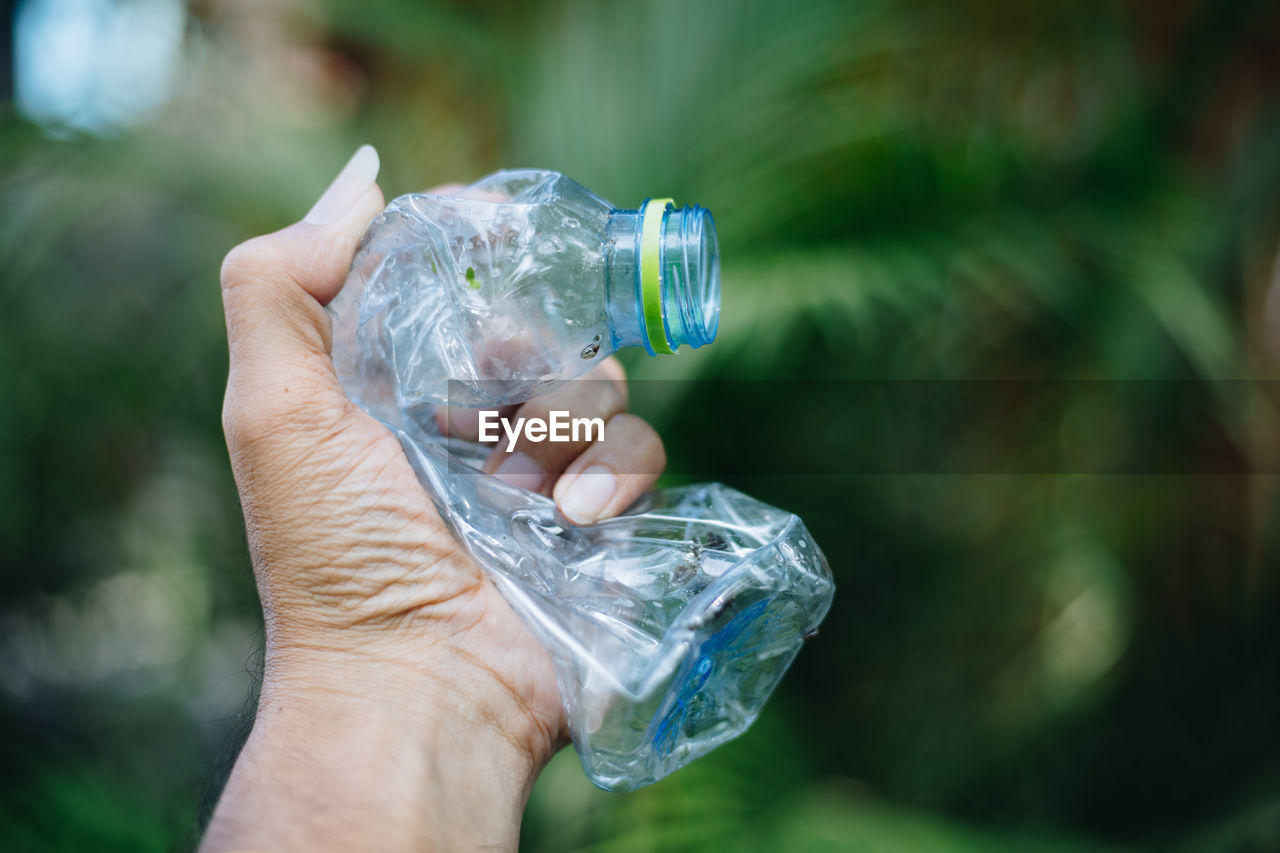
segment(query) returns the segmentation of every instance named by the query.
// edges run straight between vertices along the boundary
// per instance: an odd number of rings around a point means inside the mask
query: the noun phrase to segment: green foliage
[[[241,20],[208,3],[193,7],[187,75],[173,103],[137,131],[106,139],[48,135],[12,114],[0,125],[0,309],[0,561],[7,580],[0,689],[11,734],[0,831],[8,850],[161,849],[185,842],[211,767],[239,720],[259,618],[218,420],[226,362],[216,275],[221,255],[239,240],[297,219],[359,141],[378,145],[388,196],[520,164],[560,169],[622,206],[668,195],[715,211],[724,259],[724,307],[717,345],[673,359],[626,358],[635,378],[688,380],[655,395],[636,385],[635,407],[663,430],[673,470],[711,475],[801,514],[829,556],[839,586],[834,610],[752,732],[659,784],[630,796],[594,791],[570,754],[558,756],[536,787],[523,832],[528,850],[1050,851],[1123,849],[1260,850],[1276,846],[1279,680],[1274,677],[1277,494],[1269,478],[1280,436],[1272,390],[1229,381],[1267,375],[1265,309],[1280,222],[1280,111],[1263,41],[1279,24],[1266,3],[1006,3],[984,0],[650,2],[258,3]],[[866,381],[1069,380],[1031,399],[1008,393],[948,416],[908,395],[905,410],[855,406]],[[823,433],[863,451],[938,448],[942,469],[878,474],[789,474],[804,437]],[[1136,457],[1206,462],[1160,476],[1092,476]],[[708,431],[752,465],[699,466],[696,447]],[[1086,461],[1085,472],[1016,468],[1042,450]],[[1087,380],[1126,380],[1117,402]]]

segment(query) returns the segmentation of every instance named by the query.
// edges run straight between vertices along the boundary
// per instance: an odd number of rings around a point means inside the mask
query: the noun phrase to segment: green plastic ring
[[[668,206],[674,206],[673,199],[653,199],[646,202],[642,209],[641,239],[639,272],[644,321],[649,347],[654,354],[674,354],[674,350],[670,348],[665,331],[662,308],[661,283],[661,245],[663,214]]]

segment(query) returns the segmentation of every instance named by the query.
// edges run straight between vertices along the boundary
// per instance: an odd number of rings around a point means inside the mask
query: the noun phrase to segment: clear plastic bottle
[[[551,654],[575,746],[589,779],[608,790],[629,790],[652,782],[746,730],[830,604],[835,589],[825,559],[798,517],[717,483],[653,492],[615,518],[582,528],[566,523],[551,500],[479,472],[491,448],[440,435],[435,415],[440,404],[503,405],[521,401],[579,375],[615,347],[640,345],[655,353],[709,342],[715,335],[720,300],[715,233],[709,214],[697,207],[674,211],[662,200],[635,211],[617,210],[555,172],[501,172],[468,188],[465,197],[408,196],[398,199],[370,226],[333,310],[335,362],[348,394],[393,431],[445,521]],[[446,379],[456,379],[464,391],[448,390]]]
[[[715,339],[719,309],[719,258],[714,222],[708,210],[695,206],[676,210],[668,199],[649,200],[639,210],[620,210],[557,172],[515,169],[490,175],[455,196],[414,194],[397,197],[371,224],[336,310],[359,301],[358,346],[348,351],[357,361],[345,366],[350,375],[375,374],[394,364],[397,392],[406,404],[496,405],[535,397],[551,384],[583,374],[619,347],[644,346],[650,354],[675,352],[682,344],[697,348]]]

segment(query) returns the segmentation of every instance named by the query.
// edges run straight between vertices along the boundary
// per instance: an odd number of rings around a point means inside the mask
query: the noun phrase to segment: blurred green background
[[[714,210],[724,259],[724,311],[717,345],[676,359],[627,359],[634,377],[709,379],[1173,379],[1100,416],[1070,384],[1014,434],[1106,455],[1156,440],[1192,390],[1220,428],[1224,470],[1165,476],[1002,475],[785,476],[788,443],[839,400],[815,399],[780,416],[748,383],[719,400],[727,424],[758,439],[761,463],[720,472],[719,479],[803,516],[828,555],[839,586],[834,608],[751,733],[635,795],[605,795],[586,782],[571,751],[555,759],[533,793],[522,834],[526,850],[1280,851],[1280,492],[1280,421],[1266,392],[1242,410],[1224,379],[1275,378],[1273,285],[1280,215],[1280,5],[1206,0],[865,0],[861,2],[416,2],[396,0],[31,0],[3,4],[11,69],[0,137],[0,712],[3,716],[0,846],[10,850],[165,850],[189,847],[245,714],[261,623],[218,417],[227,364],[216,269],[235,242],[298,219],[359,142],[378,146],[388,196],[523,164],[561,170],[623,207],[664,194]],[[690,424],[674,399],[646,403],[677,468]],[[925,419],[902,430],[944,447],[953,435]],[[980,435],[1006,412],[972,412],[965,433]]]

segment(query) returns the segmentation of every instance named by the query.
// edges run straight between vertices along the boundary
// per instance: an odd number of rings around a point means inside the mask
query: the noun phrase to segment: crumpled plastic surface
[[[400,408],[425,402],[475,406],[535,397],[556,383],[591,370],[612,351],[604,291],[605,257],[601,250],[612,205],[557,172],[513,169],[488,176],[455,196],[412,194],[394,199],[369,227],[339,301],[338,310],[357,310],[354,345],[334,351],[341,370],[364,381],[389,381]]]
[[[439,246],[425,251],[423,240],[476,246],[474,233],[457,243],[442,223],[429,220],[437,205],[396,201],[365,235],[345,288],[333,304],[335,362],[348,395],[396,434],[417,474],[447,524],[552,656],[574,744],[588,778],[606,790],[631,790],[655,781],[746,730],[809,635],[814,633],[829,607],[835,589],[826,561],[799,518],[717,483],[649,493],[618,518],[579,528],[563,520],[550,499],[509,485],[479,471],[491,448],[440,435],[435,416],[440,398],[422,390],[449,377],[421,375],[412,347],[435,346],[448,353],[454,335],[470,336],[459,347],[487,348],[483,322],[475,334],[462,332],[439,312],[440,288],[456,284],[457,263],[443,274]],[[518,402],[531,390],[543,393],[574,374],[554,366],[515,376],[492,375],[505,369],[496,361],[478,373],[460,377],[490,406]],[[526,212],[506,222],[533,230],[507,239],[505,251],[533,252],[549,235],[538,223],[563,221]],[[496,257],[483,271],[519,269],[522,259]],[[479,183],[490,192],[501,182],[494,178]],[[468,354],[450,364],[477,364]],[[513,380],[493,392],[493,381]],[[406,275],[405,263],[420,265]],[[527,277],[518,287],[534,289]],[[537,285],[550,290],[554,278]]]

